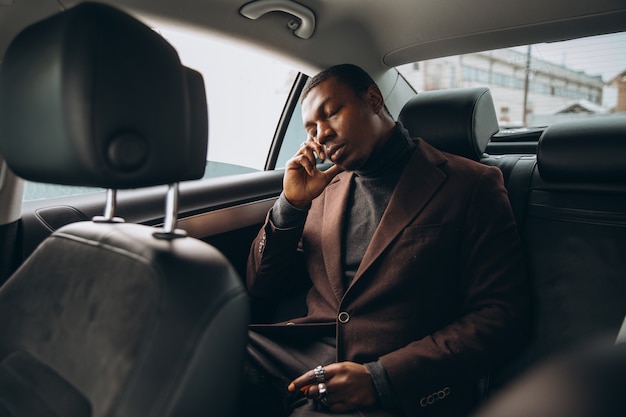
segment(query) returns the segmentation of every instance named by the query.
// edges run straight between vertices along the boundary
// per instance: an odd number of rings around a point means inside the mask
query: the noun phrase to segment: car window
[[[286,163],[299,149],[301,143],[306,140],[306,136],[301,114],[301,110],[300,101],[298,100],[290,119],[279,153],[276,163],[276,168],[284,168]]]
[[[501,128],[521,128],[546,126],[559,121],[575,118],[605,116],[626,112],[626,32],[560,42],[546,43],[460,55],[411,63],[397,68],[416,91],[482,86],[490,87]]]
[[[176,48],[183,64],[203,73],[209,112],[209,143],[206,168],[204,178],[232,175],[259,171],[264,169],[271,144],[287,98],[299,72],[268,54],[263,54],[241,45],[216,38],[207,33],[158,23],[154,28]],[[26,182],[23,200],[28,201],[104,191],[96,188],[64,186]]]

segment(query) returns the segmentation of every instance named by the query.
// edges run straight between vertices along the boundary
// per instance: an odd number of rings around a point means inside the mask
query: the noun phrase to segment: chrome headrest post
[[[163,239],[172,239],[182,237],[186,237],[187,235],[186,231],[178,229],[176,227],[178,213],[179,183],[173,183],[168,185],[168,190],[166,196],[165,218],[164,220],[163,231],[156,232],[153,234],[156,238]]]
[[[178,183],[174,183],[169,185],[166,197],[166,211],[165,216],[164,229],[165,233],[170,233],[174,232],[176,225],[177,221],[178,207]]]
[[[123,223],[124,219],[119,217],[115,217],[116,206],[117,200],[117,190],[113,189],[108,189],[104,216],[97,216],[93,217],[92,221],[99,223]]]

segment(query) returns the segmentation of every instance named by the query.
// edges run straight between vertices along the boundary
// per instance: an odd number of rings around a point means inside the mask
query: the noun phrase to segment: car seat
[[[198,73],[181,65],[175,49],[146,25],[116,8],[92,3],[87,2],[28,27],[15,38],[5,56],[0,77],[0,150],[12,172],[30,181],[109,188],[104,214],[92,221],[73,223],[58,230],[45,240],[0,289],[0,416],[229,416],[234,409],[247,337],[248,301],[242,281],[226,258],[216,249],[176,229],[178,182],[202,177],[206,161],[208,125],[203,79]],[[127,223],[115,216],[115,189],[127,189],[168,184],[163,228]]]
[[[439,150],[468,158],[477,161],[481,160],[491,136],[499,131],[499,125],[490,90],[484,87],[429,91],[421,92],[410,99],[403,107],[399,115],[398,119],[408,131],[411,137],[420,137]]]

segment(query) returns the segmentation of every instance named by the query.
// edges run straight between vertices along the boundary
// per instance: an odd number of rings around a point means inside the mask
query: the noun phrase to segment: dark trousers
[[[325,335],[290,337],[273,334],[262,334],[253,330],[249,331],[249,339],[240,406],[240,417],[256,416],[279,417],[318,417],[330,415],[318,402],[308,399],[300,392],[291,393],[287,389],[289,383],[297,377],[319,365],[327,365],[336,361],[336,352],[334,336]],[[335,416],[357,416],[361,414],[356,412],[348,414],[331,414]]]

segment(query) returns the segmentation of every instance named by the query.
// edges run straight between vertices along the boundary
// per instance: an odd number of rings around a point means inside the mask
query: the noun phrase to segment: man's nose
[[[325,123],[319,123],[318,126],[318,135],[317,139],[318,143],[322,144],[322,145],[326,143],[329,139],[333,137],[333,131],[331,127],[327,124]]]

